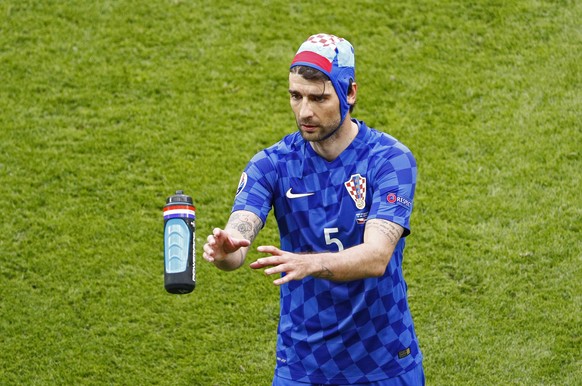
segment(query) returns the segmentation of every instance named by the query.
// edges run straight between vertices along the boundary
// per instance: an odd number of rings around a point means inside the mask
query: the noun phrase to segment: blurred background
[[[581,159],[582,139],[582,3],[568,0],[464,1],[253,1],[19,1],[3,0],[0,5],[0,384],[83,384],[270,385],[274,366],[279,292],[268,277],[247,267],[260,255],[253,251],[244,267],[235,272],[223,273],[201,259],[202,245],[213,227],[225,225],[241,172],[251,156],[297,129],[288,102],[288,67],[299,45],[310,35],[324,31],[346,38],[355,46],[358,102],[353,116],[398,138],[412,150],[419,165],[419,179],[404,265],[412,309],[429,385],[539,384],[575,385],[582,379],[581,337],[582,227]],[[197,288],[183,297],[166,293],[163,286],[163,204],[179,188],[193,197],[197,210]],[[278,244],[278,232],[272,216],[254,244]]]

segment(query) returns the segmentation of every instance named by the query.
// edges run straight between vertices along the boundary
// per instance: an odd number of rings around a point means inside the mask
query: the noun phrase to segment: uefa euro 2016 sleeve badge
[[[361,210],[365,207],[366,191],[366,178],[361,176],[360,174],[352,175],[348,181],[344,182],[344,184],[349,194],[354,201],[357,208]]]
[[[245,187],[247,183],[248,177],[246,173],[247,172],[243,172],[239,181],[239,182],[235,196],[238,196],[242,191]]]

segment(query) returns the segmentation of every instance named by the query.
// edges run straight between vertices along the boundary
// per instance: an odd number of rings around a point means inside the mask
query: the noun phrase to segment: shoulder
[[[366,141],[371,145],[374,152],[392,152],[396,154],[412,154],[411,150],[399,140],[393,136],[385,132],[383,132],[374,128],[370,128],[366,126],[367,130]]]
[[[268,157],[274,159],[284,157],[289,154],[296,152],[302,147],[304,142],[298,131],[287,135],[279,141],[257,153],[253,158],[261,158]]]
[[[407,164],[411,167],[416,167],[416,161],[410,149],[395,137],[389,134],[376,129],[367,127],[364,122],[360,122],[366,131],[365,135],[362,140],[363,143],[370,147],[370,157],[373,162],[380,164],[388,162],[391,163]]]
[[[277,175],[281,173],[283,169],[290,167],[299,167],[301,157],[303,153],[302,146],[304,142],[299,133],[294,133],[286,136],[276,143],[260,151],[253,156],[247,166],[246,172],[258,179],[260,175],[275,179]]]
[[[289,134],[274,144],[260,151],[253,156],[250,163],[253,164],[264,164],[267,162],[274,166],[282,162],[290,162],[300,158],[302,154],[302,150],[304,146],[304,141],[298,132]]]

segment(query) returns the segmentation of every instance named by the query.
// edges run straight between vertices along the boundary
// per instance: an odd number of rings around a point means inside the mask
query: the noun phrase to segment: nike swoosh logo
[[[292,193],[292,188],[290,188],[286,193],[286,197],[290,199],[300,198],[310,196],[314,194],[313,192],[307,193]]]

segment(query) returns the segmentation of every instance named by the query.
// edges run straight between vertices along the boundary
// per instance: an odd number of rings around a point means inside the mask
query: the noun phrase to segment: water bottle
[[[192,292],[195,287],[196,276],[195,253],[195,208],[191,197],[178,190],[175,195],[168,197],[163,210],[164,216],[164,284],[165,288],[169,293],[178,294],[186,294]]]

